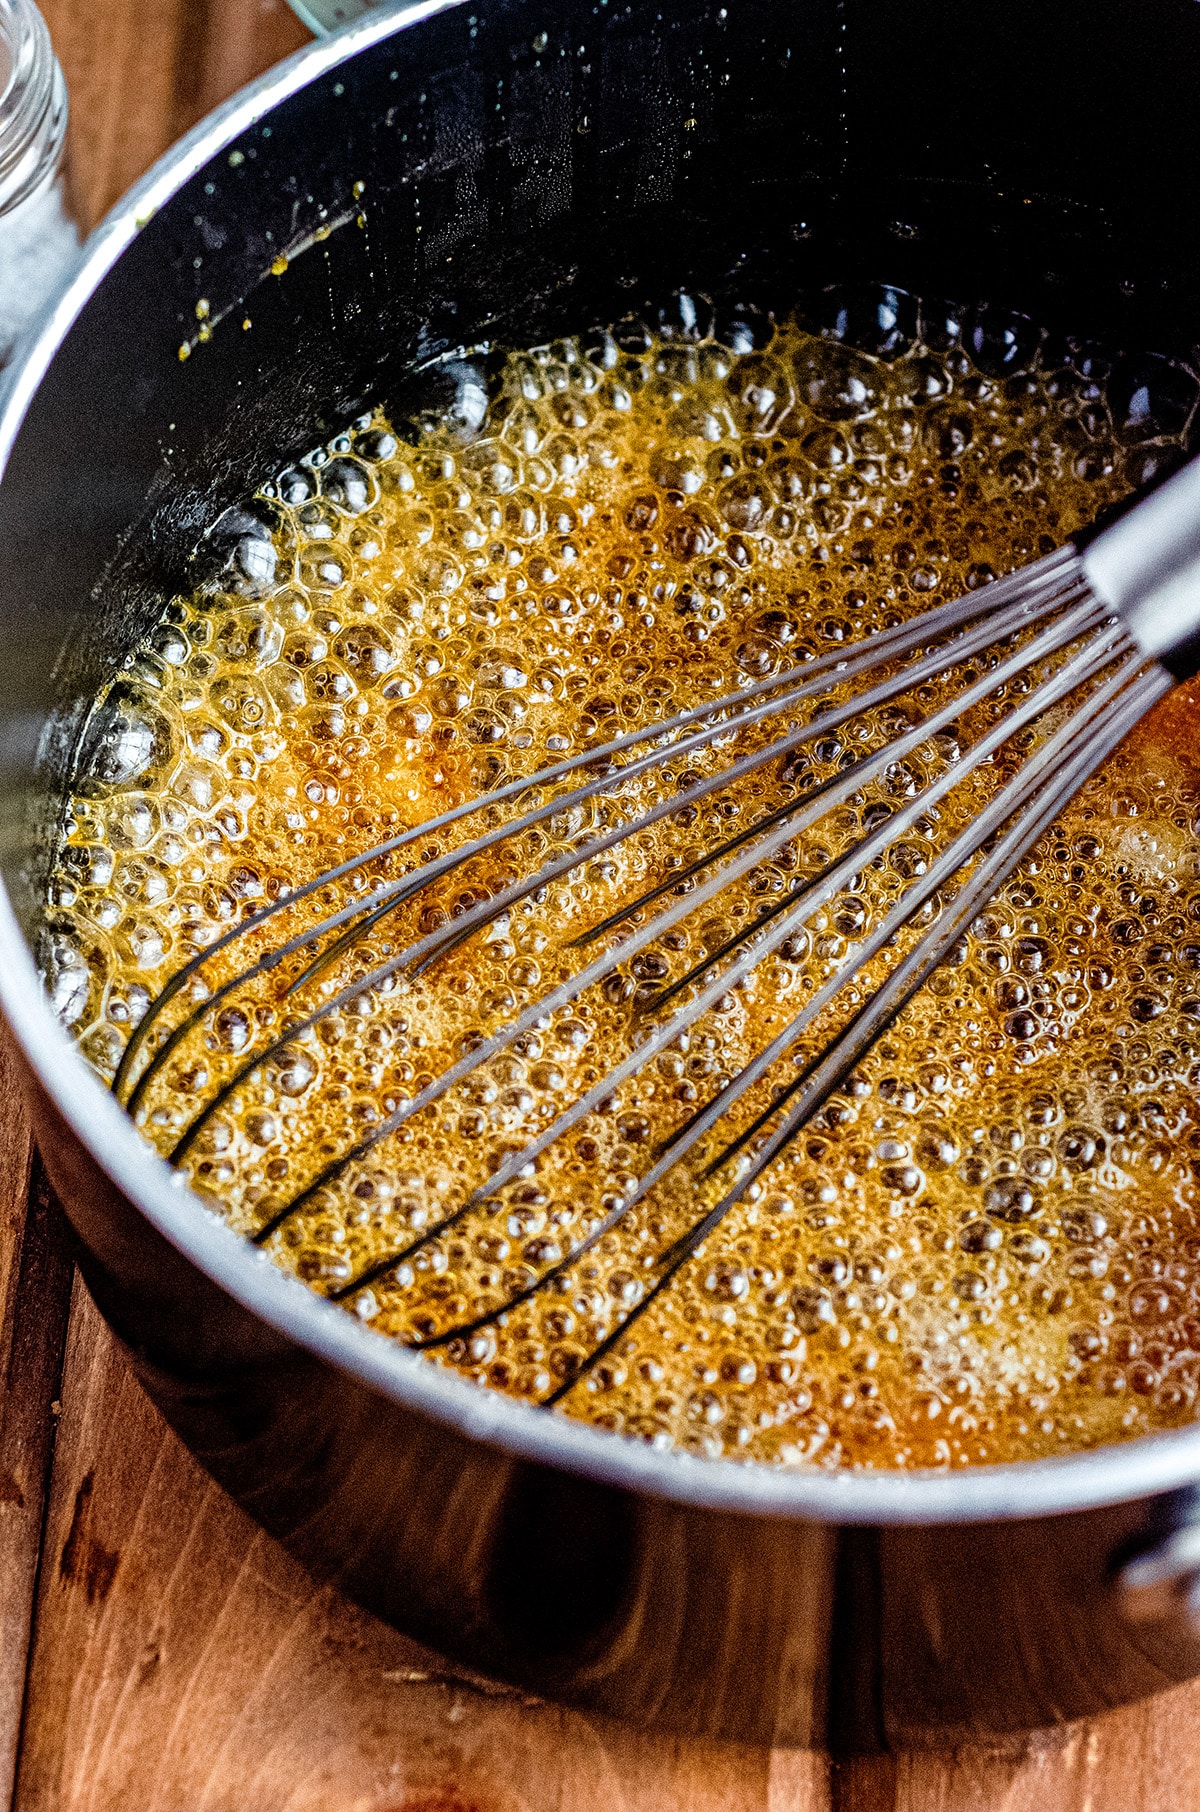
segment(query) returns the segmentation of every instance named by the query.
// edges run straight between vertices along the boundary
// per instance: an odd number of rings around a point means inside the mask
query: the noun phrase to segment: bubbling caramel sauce
[[[646,1309],[659,1257],[716,1197],[694,1154],[545,1291],[462,1338],[452,1334],[540,1278],[628,1195],[668,1135],[737,1075],[1024,756],[1006,749],[517,1180],[437,1235],[475,1187],[626,1054],[654,1015],[654,996],[955,759],[1021,690],[990,699],[712,903],[604,977],[406,1124],[377,1137],[399,1105],[582,964],[567,942],[735,832],[928,715],[965,684],[952,668],[919,693],[693,804],[693,785],[781,731],[777,721],[679,758],[504,843],[380,921],[308,980],[304,952],[203,1011],[133,1108],[142,1132],[164,1155],[255,1050],[278,1047],[231,1089],[180,1158],[201,1199],[288,1270],[395,1340],[452,1336],[429,1355],[474,1380],[666,1447],[793,1465],[923,1468],[1039,1457],[1172,1427],[1194,1417],[1200,1376],[1200,768],[1192,694],[1177,691],[1085,789],[857,1070]],[[378,414],[266,485],[222,584],[174,601],[101,698],[84,737],[51,885],[44,969],[56,1005],[99,1074],[112,1078],[132,1029],[172,974],[233,924],[336,864],[513,778],[856,639],[1050,551],[1182,447],[1196,383],[1168,361],[1103,360],[983,310],[956,320],[892,297],[912,325],[855,349],[852,304],[827,306],[822,321],[745,316],[697,340],[633,325],[493,360],[487,415],[468,432],[460,411],[405,440]],[[676,796],[680,805],[652,829],[579,866],[419,976],[394,975],[298,1033],[302,1016],[430,930],[625,815]],[[217,956],[163,1015],[146,1051],[226,977],[309,923],[485,827],[471,817],[323,890]],[[792,1053],[730,1116],[738,1131],[795,1069]],[[287,1205],[356,1145],[362,1153],[288,1213]],[[889,957],[853,987],[852,1007],[887,970]]]

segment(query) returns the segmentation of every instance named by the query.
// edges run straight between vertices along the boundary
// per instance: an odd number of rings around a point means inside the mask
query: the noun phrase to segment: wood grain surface
[[[61,1219],[39,1176],[10,1061],[0,1047],[0,1805],[40,1812],[1200,1812],[1200,1684],[1091,1724],[1040,1734],[1018,1748],[890,1757],[834,1767],[820,1754],[671,1743],[540,1703],[448,1667],[311,1579],[207,1480],[140,1392],[80,1284],[72,1284]],[[71,187],[79,218],[89,226],[170,142],[227,94],[305,39],[282,0],[42,0],[72,90]]]
[[[72,104],[68,172],[73,209],[82,226],[89,230],[158,156],[206,113],[248,81],[306,42],[310,35],[281,0],[55,0],[41,1],[66,78]]]

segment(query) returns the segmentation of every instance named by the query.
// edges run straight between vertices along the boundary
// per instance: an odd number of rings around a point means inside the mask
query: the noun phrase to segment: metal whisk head
[[[692,1180],[692,1216],[650,1262],[638,1296],[545,1402],[556,1402],[626,1334],[853,1069],[939,965],[1076,790],[1172,683],[1092,589],[1078,553],[1069,547],[982,591],[567,759],[356,854],[237,923],[185,964],[159,993],[130,1037],[112,1087],[134,1117],[149,1115],[174,1058],[265,978],[278,980],[289,1017],[248,1040],[175,1139],[169,1161],[185,1167],[224,1106],[307,1036],[375,991],[401,988],[546,889],[663,822],[666,833],[705,798],[720,800],[758,775],[778,783],[754,821],[697,855],[674,854],[657,880],[562,944],[562,977],[344,1145],[311,1154],[311,1171],[290,1194],[264,1207],[255,1238],[263,1243],[415,1118],[680,925],[739,887],[853,802],[863,812],[846,845],[759,902],[727,937],[666,986],[641,988],[629,1004],[636,1021],[626,1054],[531,1138],[502,1154],[484,1180],[328,1293],[348,1300],[455,1229],[495,1209],[499,1196],[575,1129],[869,872],[894,856],[917,826],[937,845],[932,857],[898,869],[902,882],[832,971],[739,1071],[669,1134],[621,1196],[521,1287],[411,1342],[424,1350],[464,1341],[544,1290],[565,1288],[572,1269],[672,1172]],[[501,883],[460,901],[365,970],[354,953],[412,918],[402,913],[459,871],[586,806],[598,808],[597,827],[525,873],[512,861]],[[944,801],[1002,773],[966,827],[935,839]],[[847,733],[833,774],[797,785],[805,751]],[[638,782],[683,781],[639,809]],[[905,779],[910,758],[932,748],[919,782]],[[892,711],[892,734],[852,733]],[[973,713],[987,725],[964,744],[959,721]],[[882,804],[871,792],[898,774],[903,781]]]

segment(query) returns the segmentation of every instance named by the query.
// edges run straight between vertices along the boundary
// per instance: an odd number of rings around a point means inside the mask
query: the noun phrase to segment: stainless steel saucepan
[[[1200,1427],[1060,1460],[950,1474],[830,1476],[680,1458],[482,1392],[379,1338],[283,1275],[176,1186],[81,1060],[47,1006],[35,968],[49,836],[86,706],[174,589],[190,586],[219,512],[375,401],[399,395],[413,367],[484,339],[526,344],[659,305],[682,286],[742,304],[775,304],[832,282],[988,301],[1006,309],[1112,344],[1193,360],[1200,324],[1200,11],[1191,0],[976,0],[477,0],[425,0],[310,47],[207,121],[163,161],[94,236],[71,288],[18,370],[0,425],[0,863],[0,995],[23,1052],[44,1158],[76,1231],[84,1274],[156,1402],[215,1477],[316,1571],[437,1648],[541,1692],[675,1729],[858,1750],[1019,1730],[1097,1711],[1200,1672]]]

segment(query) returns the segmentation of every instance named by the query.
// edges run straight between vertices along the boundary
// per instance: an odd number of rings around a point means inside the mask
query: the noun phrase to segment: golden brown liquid
[[[275,485],[275,580],[175,601],[99,707],[54,879],[46,977],[92,1064],[111,1078],[132,1027],[170,976],[238,918],[350,856],[504,782],[907,616],[1052,549],[1135,482],[1144,448],[1111,421],[1102,382],[1062,366],[986,378],[959,347],[876,361],[786,325],[758,352],[656,341],[640,352],[566,342],[507,359],[481,436],[465,448],[436,430],[411,447],[375,419]],[[1200,795],[1190,696],[1178,692],[1088,786],[855,1074],[642,1314],[660,1256],[723,1190],[697,1180],[697,1152],[541,1295],[431,1355],[479,1382],[539,1401],[563,1387],[566,1412],[665,1445],[786,1464],[931,1466],[1032,1458],[1176,1425],[1192,1418],[1200,1372],[1200,1111],[1200,869],[1194,832]],[[625,1054],[666,986],[929,778],[954,754],[945,738],[917,752],[723,896],[594,986],[350,1165],[270,1234],[271,1257],[389,1337],[424,1340],[478,1319],[552,1269],[652,1164],[659,1145],[785,1025],[923,864],[977,812],[1023,751],[985,767],[786,946],[505,1190],[357,1291],[355,1279],[423,1236]],[[296,1038],[237,1087],[189,1150],[183,1168],[211,1206],[249,1236],[458,1057],[582,965],[566,943],[686,862],[953,697],[964,677],[950,670],[916,696],[694,805],[689,785],[782,732],[778,721],[687,757],[506,843],[397,911],[289,998],[306,957],[256,979],[203,1019],[138,1105],[141,1129],[165,1154],[233,1070],[356,975],[629,811],[681,794],[679,811],[547,888],[417,979],[396,976]],[[210,964],[188,1001],[315,917],[484,827],[468,819],[293,908]],[[791,1055],[730,1117],[737,1132],[795,1070]],[[961,719],[962,747],[1012,704],[1017,687]],[[586,1359],[630,1317],[629,1332],[590,1370]],[[887,971],[882,958],[846,1003]]]

